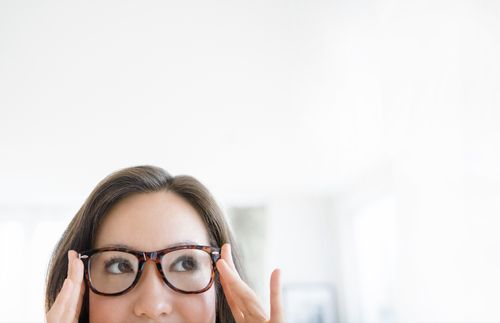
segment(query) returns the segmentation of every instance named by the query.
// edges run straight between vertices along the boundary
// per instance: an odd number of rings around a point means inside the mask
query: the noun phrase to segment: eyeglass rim
[[[128,248],[120,247],[105,247],[90,249],[79,253],[78,256],[84,263],[84,276],[88,286],[95,294],[106,296],[117,296],[122,295],[130,291],[139,281],[143,271],[144,266],[147,260],[151,260],[155,262],[157,269],[160,273],[164,282],[174,291],[185,294],[199,294],[205,292],[212,286],[215,279],[216,269],[216,263],[220,258],[221,248],[211,246],[203,245],[186,244],[171,247],[152,252],[140,251]],[[186,291],[177,288],[170,283],[166,277],[162,269],[161,260],[165,254],[182,249],[194,249],[201,250],[209,254],[212,262],[212,270],[210,280],[206,287],[200,290],[194,291]],[[94,288],[90,275],[90,257],[94,254],[105,251],[116,251],[129,253],[137,257],[138,261],[138,270],[135,278],[131,285],[124,290],[114,293],[107,293],[101,292]]]

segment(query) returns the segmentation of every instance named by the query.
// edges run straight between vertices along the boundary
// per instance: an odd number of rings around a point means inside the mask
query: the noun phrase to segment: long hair
[[[209,241],[212,246],[220,247],[225,243],[230,243],[236,268],[242,277],[243,275],[241,264],[233,236],[221,210],[206,187],[193,177],[184,175],[178,176],[172,176],[161,168],[153,166],[137,166],[120,170],[103,179],[91,193],[67,227],[52,254],[46,278],[45,305],[46,312],[51,308],[61,288],[67,273],[67,260],[66,255],[69,250],[83,251],[93,248],[98,228],[106,214],[116,203],[133,194],[163,191],[174,192],[186,200],[198,213],[202,219],[208,232]],[[216,290],[216,323],[231,323],[235,322],[224,294],[217,274],[214,285]],[[88,323],[88,288],[86,288],[79,320],[84,323]]]

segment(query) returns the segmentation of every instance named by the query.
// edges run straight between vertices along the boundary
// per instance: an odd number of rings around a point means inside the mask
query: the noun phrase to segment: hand
[[[240,277],[236,270],[232,259],[230,245],[225,243],[222,247],[221,257],[216,264],[219,274],[223,290],[233,315],[237,323],[251,323],[255,322],[280,323],[284,322],[284,315],[281,301],[280,282],[280,269],[275,269],[271,275],[270,288],[270,308],[271,314],[269,320],[256,295],[251,289]]]
[[[78,257],[76,252],[71,249],[68,253],[68,271],[67,276],[59,293],[54,303],[46,315],[46,319],[47,323],[78,323],[85,287],[83,280],[84,266],[82,261]]]

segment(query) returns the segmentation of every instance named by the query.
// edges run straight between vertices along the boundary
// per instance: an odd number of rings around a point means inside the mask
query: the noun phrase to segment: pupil
[[[118,266],[120,271],[124,272],[129,271],[130,268],[127,263],[123,262],[120,262]]]
[[[191,258],[189,259],[185,259],[182,263],[182,267],[186,270],[193,270],[195,267],[195,263],[193,259]]]

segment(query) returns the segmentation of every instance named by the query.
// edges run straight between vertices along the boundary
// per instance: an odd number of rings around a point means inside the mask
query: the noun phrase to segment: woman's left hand
[[[263,322],[272,323],[280,323],[284,322],[283,307],[282,309],[280,286],[280,269],[275,269],[271,275],[270,288],[270,310],[271,314],[269,319],[260,303],[257,296],[251,289],[240,277],[236,270],[232,259],[230,245],[225,243],[222,247],[221,256],[216,265],[218,270],[223,290],[234,317],[237,323]]]

